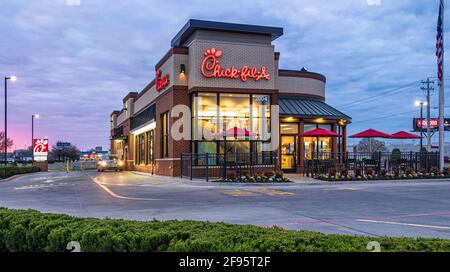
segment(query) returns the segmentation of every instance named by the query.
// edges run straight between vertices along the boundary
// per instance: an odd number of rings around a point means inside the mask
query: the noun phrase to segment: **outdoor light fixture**
[[[342,119],[340,120],[339,121],[339,125],[344,126],[346,124],[346,120]]]
[[[186,72],[186,68],[185,64],[180,64],[180,72],[181,74],[185,74]]]
[[[422,106],[420,105],[425,106],[426,106],[429,104],[425,101],[426,102],[422,101],[418,100],[419,101],[415,101],[414,105],[417,106]]]
[[[317,123],[323,123],[325,121],[324,118],[316,118],[314,121]]]

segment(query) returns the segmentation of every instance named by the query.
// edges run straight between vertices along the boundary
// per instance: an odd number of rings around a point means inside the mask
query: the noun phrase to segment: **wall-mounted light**
[[[185,74],[186,72],[186,68],[185,64],[180,64],[180,74]]]

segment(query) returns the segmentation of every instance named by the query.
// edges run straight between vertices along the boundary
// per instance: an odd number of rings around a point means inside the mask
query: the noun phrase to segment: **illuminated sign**
[[[427,127],[427,119],[425,118],[419,119],[421,118],[414,118],[413,121],[413,127],[414,131],[421,131],[426,131]],[[439,118],[430,118],[430,129],[435,131],[439,129]],[[444,127],[446,131],[450,131],[450,120],[449,118],[445,118],[444,121]]]
[[[48,149],[48,139],[34,139],[33,142],[33,150],[34,160],[39,161],[46,161],[47,159],[49,147]]]
[[[168,86],[170,81],[169,80],[169,76],[168,74],[162,77],[161,78],[161,73],[160,69],[157,69],[156,72],[156,89],[158,92],[164,89]]]
[[[270,80],[270,76],[267,72],[267,66],[262,66],[259,70],[254,66],[250,67],[245,65],[240,68],[233,66],[229,68],[225,68],[221,67],[218,58],[222,56],[222,51],[214,48],[206,50],[204,54],[204,58],[201,64],[201,72],[204,77],[209,78],[223,78],[236,79],[240,78],[244,83],[249,78],[258,81],[262,79]]]

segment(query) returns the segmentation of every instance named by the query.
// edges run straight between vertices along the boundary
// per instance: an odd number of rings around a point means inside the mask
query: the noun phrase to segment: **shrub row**
[[[202,252],[320,252],[353,251],[367,252],[366,246],[368,242],[375,240],[381,244],[382,251],[450,251],[450,240],[416,238],[374,238],[357,236],[331,235],[305,231],[291,231],[278,228],[264,228],[248,225],[234,225],[222,223],[216,223],[189,221],[154,221],[144,222],[106,219],[78,218],[64,215],[44,214],[34,211],[0,209],[0,252],[13,251],[50,252],[65,251],[68,242],[75,241],[80,243],[82,251],[119,252],[125,251],[140,252],[163,251]]]
[[[40,168],[33,166],[2,166],[4,167],[0,167],[0,178],[4,179],[18,174],[24,174],[28,173],[39,172],[40,170]]]

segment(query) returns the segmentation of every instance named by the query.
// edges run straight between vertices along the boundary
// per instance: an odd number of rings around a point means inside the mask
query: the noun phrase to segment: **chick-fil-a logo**
[[[244,82],[250,78],[256,81],[263,79],[270,80],[270,76],[267,72],[267,67],[263,65],[259,71],[256,66],[250,67],[246,65],[240,68],[233,66],[230,68],[225,68],[221,67],[218,58],[222,55],[222,51],[215,48],[211,48],[206,50],[204,54],[204,58],[201,64],[201,72],[204,77],[209,78],[226,78],[235,79],[240,78]]]
[[[34,139],[34,154],[47,154],[48,152],[48,140],[46,139]]]
[[[156,89],[158,92],[166,88],[169,84],[169,76],[168,74],[162,77],[161,78],[161,73],[160,69],[157,69],[156,72]]]

